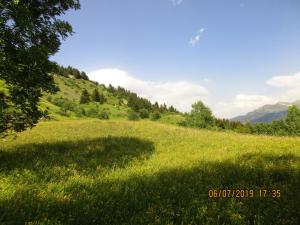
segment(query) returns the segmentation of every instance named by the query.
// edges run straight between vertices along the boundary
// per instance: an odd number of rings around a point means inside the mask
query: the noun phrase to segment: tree
[[[88,76],[87,75],[83,70],[80,74],[81,79],[88,80],[89,80]]]
[[[139,112],[139,114],[142,119],[149,118],[149,113],[147,109],[141,109]]]
[[[100,95],[98,90],[96,89],[95,88],[92,94],[92,100],[96,102],[100,102],[101,98],[100,100]]]
[[[170,112],[176,112],[176,109],[171,105],[168,110]]]
[[[192,105],[192,110],[190,114],[188,115],[186,123],[188,126],[200,128],[206,128],[214,125],[214,122],[215,120],[210,109],[206,106],[200,100]]]
[[[80,104],[84,104],[89,102],[90,101],[90,97],[89,94],[85,88],[82,92],[80,99]]]
[[[57,91],[52,75],[50,73],[54,67],[54,63],[50,62],[49,57],[55,54],[59,49],[62,40],[72,34],[72,27],[68,22],[60,20],[60,16],[70,9],[79,9],[80,5],[78,0],[69,0],[43,1],[33,0],[29,1],[21,0],[17,0],[11,1],[5,0],[0,2],[0,80],[4,81],[9,93],[1,99],[0,134],[10,130],[15,131],[21,131],[34,126],[43,115],[43,111],[39,110],[37,104],[43,92],[53,92]]]
[[[133,110],[129,110],[128,115],[128,120],[134,121],[138,121],[140,118],[138,114],[134,111]]]
[[[160,110],[159,109],[159,105],[157,101],[156,101],[153,106],[153,110],[156,111]]]
[[[160,119],[161,115],[159,111],[154,111],[151,115],[151,120],[155,121]]]
[[[290,135],[300,135],[300,109],[298,107],[294,106],[290,106],[288,109],[288,114],[286,118],[286,122],[288,130],[287,133]]]

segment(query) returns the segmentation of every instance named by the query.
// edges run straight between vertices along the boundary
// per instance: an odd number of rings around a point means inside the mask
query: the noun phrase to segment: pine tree
[[[90,101],[90,97],[89,94],[86,89],[84,89],[81,95],[80,100],[80,104],[84,104],[89,102]]]
[[[101,101],[99,91],[96,89],[95,88],[92,94],[92,100],[96,102],[100,102]]]

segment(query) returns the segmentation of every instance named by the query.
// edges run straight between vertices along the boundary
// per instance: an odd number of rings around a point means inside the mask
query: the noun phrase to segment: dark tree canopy
[[[89,102],[90,100],[90,98],[89,94],[85,88],[82,92],[80,99],[80,104],[85,104]]]
[[[55,92],[56,88],[50,73],[54,69],[55,65],[49,59],[50,56],[55,54],[59,49],[62,40],[72,34],[72,27],[68,22],[58,19],[60,15],[64,14],[68,9],[79,9],[80,5],[78,0],[55,0],[51,1],[27,0],[1,0],[0,5],[0,78],[3,82],[0,92],[0,134],[10,130],[21,131],[36,124],[43,114],[38,108],[37,104],[43,92]],[[7,91],[1,91],[3,89]]]

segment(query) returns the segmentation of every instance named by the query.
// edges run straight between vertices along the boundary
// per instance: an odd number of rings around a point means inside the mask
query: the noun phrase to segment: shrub
[[[52,102],[52,96],[50,95],[49,94],[46,98],[46,99],[48,102]]]
[[[151,116],[151,120],[155,121],[160,119],[161,118],[161,114],[157,111],[156,111],[154,112],[153,112]]]
[[[149,118],[149,113],[147,109],[141,109],[139,112],[139,114],[142,119]]]
[[[79,100],[80,104],[84,104],[89,102],[90,101],[90,97],[89,94],[85,88],[82,92],[81,96],[80,97],[80,102]]]
[[[98,111],[94,108],[90,108],[87,112],[87,116],[95,118],[98,118]]]
[[[109,120],[109,113],[105,111],[101,111],[98,115],[98,118],[104,120]]]
[[[69,114],[66,109],[62,108],[61,107],[58,113],[62,116],[70,117],[69,116]]]
[[[78,107],[73,111],[75,112],[77,116],[82,117],[80,116],[85,116],[86,114],[85,110],[83,109],[85,108]]]
[[[140,118],[139,116],[135,111],[131,110],[128,112],[128,120],[134,121],[138,121]]]

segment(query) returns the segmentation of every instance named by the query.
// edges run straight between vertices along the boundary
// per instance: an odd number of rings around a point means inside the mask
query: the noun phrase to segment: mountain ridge
[[[298,107],[300,107],[300,100],[295,100],[297,101],[289,102],[278,102],[275,104],[268,104],[263,106],[244,115],[237,116],[232,118],[231,121],[238,121],[244,123],[248,122],[253,123],[260,123],[258,122],[264,123],[268,123],[277,120],[285,118],[287,114],[288,107],[294,105]]]

